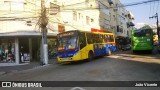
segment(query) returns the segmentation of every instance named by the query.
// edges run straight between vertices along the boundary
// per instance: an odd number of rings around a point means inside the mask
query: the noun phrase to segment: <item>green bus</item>
[[[151,29],[135,29],[137,30],[132,30],[132,31],[131,35],[132,33],[131,37],[132,35],[131,39],[132,51],[134,52],[147,50],[146,51],[152,52],[153,46],[153,30]]]

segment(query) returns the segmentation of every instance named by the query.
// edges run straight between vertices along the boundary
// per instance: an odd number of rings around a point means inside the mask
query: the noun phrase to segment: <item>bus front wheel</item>
[[[93,52],[91,50],[88,54],[88,61],[89,61],[93,60],[94,56]]]

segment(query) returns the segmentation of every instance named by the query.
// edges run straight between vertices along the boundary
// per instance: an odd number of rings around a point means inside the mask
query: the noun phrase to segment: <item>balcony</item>
[[[132,22],[127,22],[127,26],[128,28],[136,25]]]

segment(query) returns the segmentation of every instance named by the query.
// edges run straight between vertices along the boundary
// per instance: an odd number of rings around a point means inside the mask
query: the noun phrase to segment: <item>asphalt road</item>
[[[130,51],[126,51],[122,53],[117,53],[113,55],[108,57],[98,58],[92,61],[88,62],[80,62],[68,64],[53,64],[46,66],[28,70],[12,73],[6,75],[0,76],[0,81],[160,81],[160,58],[158,54],[134,54]],[[71,90],[72,87],[62,88],[57,88],[59,87],[55,88],[29,88],[30,90],[34,89],[35,90],[43,89],[41,90]],[[106,87],[97,88],[85,87],[84,90],[117,90],[117,88],[111,87],[113,88],[104,88]],[[159,90],[156,88],[123,88],[122,90],[133,90],[137,89],[142,90]],[[16,90],[22,90],[19,88],[13,88]],[[77,90],[81,90],[79,89],[74,89]],[[8,88],[4,88],[7,90]],[[24,88],[27,90],[29,89]]]

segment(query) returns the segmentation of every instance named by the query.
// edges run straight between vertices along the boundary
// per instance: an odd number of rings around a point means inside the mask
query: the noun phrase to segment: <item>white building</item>
[[[41,39],[42,35],[41,30],[39,27],[40,21],[39,21],[41,9],[41,4],[40,0],[1,0],[0,3],[0,25],[1,23],[0,32],[0,48],[2,52],[3,50],[3,56],[1,53],[0,62],[1,63],[16,63],[16,64],[33,61],[34,60],[40,60],[39,55],[40,57],[39,51],[40,53],[41,45]],[[53,28],[54,27],[49,24],[47,27],[48,29],[48,37],[55,37],[57,34]]]

